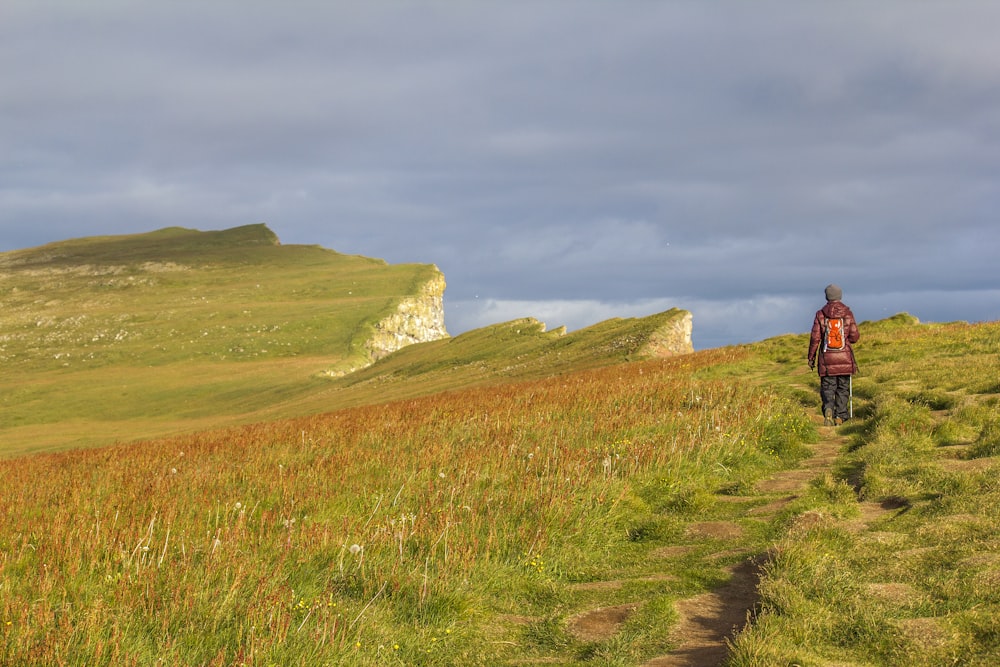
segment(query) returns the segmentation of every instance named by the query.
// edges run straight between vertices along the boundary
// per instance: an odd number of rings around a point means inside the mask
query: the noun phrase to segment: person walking
[[[840,425],[852,415],[849,406],[852,396],[852,377],[858,370],[852,347],[860,338],[854,315],[850,308],[841,301],[843,294],[839,286],[832,284],[825,288],[826,305],[816,313],[812,327],[807,359],[810,369],[818,369],[824,426]]]

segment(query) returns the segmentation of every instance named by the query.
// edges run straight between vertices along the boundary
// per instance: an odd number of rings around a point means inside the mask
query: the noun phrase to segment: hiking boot
[[[845,420],[843,418],[839,417],[838,417],[833,421],[835,421],[835,425],[837,425],[838,426],[843,424]]]
[[[824,426],[834,426],[834,421],[833,410],[828,408],[824,412]]]

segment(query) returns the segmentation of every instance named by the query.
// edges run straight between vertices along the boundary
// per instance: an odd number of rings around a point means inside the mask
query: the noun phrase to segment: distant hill
[[[173,227],[143,234],[74,239],[0,254],[0,359],[6,370],[0,383],[0,455],[104,444],[305,414],[486,383],[538,377],[629,360],[691,352],[691,315],[677,309],[646,318],[612,319],[570,334],[532,319],[502,323],[450,338],[444,327],[444,275],[432,264],[390,265],[386,262],[308,245],[282,245],[271,230],[261,223],[217,232]]]
[[[345,363],[358,367],[407,343],[446,337],[441,304],[444,278],[434,265],[389,265],[381,260],[341,254],[315,246],[281,246],[275,234],[262,223],[221,231],[207,232],[173,227],[146,234],[78,239],[0,254],[0,292],[5,307],[0,324],[6,345],[0,356],[2,363],[36,369],[130,363],[148,366],[200,358],[224,361],[323,355],[333,364]],[[420,296],[428,299],[423,328],[388,349],[372,348],[370,341],[402,304]]]
[[[0,360],[5,368],[0,418],[1,449],[18,448],[18,440],[51,442],[107,440],[109,422],[207,420],[251,412],[308,384],[304,381],[323,370],[358,369],[406,344],[445,337],[442,300],[445,285],[442,273],[431,264],[390,265],[381,260],[339,253],[316,246],[281,245],[276,235],[263,224],[207,232],[175,227],[144,234],[74,239],[0,254]],[[129,437],[155,425],[139,423],[111,431],[111,435]]]
[[[450,338],[428,342],[403,349],[385,359],[342,378],[336,383],[339,406],[372,403],[374,391],[381,400],[398,399],[485,384],[541,378],[633,361],[668,357],[692,352],[691,335],[692,315],[681,308],[639,318],[613,318],[567,334],[563,327],[548,332],[543,323],[533,318],[526,318],[484,327]]]

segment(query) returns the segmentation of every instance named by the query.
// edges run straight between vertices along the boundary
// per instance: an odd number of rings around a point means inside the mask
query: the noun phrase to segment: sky
[[[396,263],[434,263],[445,273],[445,323],[451,334],[527,316],[574,330],[614,317],[641,317],[676,307],[692,311],[694,347],[703,349],[808,331],[828,283],[840,285],[859,322],[907,312],[926,322],[1000,320],[1000,39],[1000,3],[962,0],[868,2],[604,0],[277,1],[3,0],[0,23],[0,252],[85,236],[143,233],[172,225],[209,231],[265,222],[285,244],[310,244]]]

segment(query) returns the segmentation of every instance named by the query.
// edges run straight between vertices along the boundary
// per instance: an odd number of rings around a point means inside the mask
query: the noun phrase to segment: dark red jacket
[[[854,357],[852,345],[858,341],[860,337],[854,316],[850,308],[841,301],[830,301],[820,310],[816,313],[811,332],[809,348],[807,359],[812,367],[815,359],[819,376],[852,375],[859,370]],[[823,323],[825,318],[843,318],[847,346],[843,349],[822,351]]]

